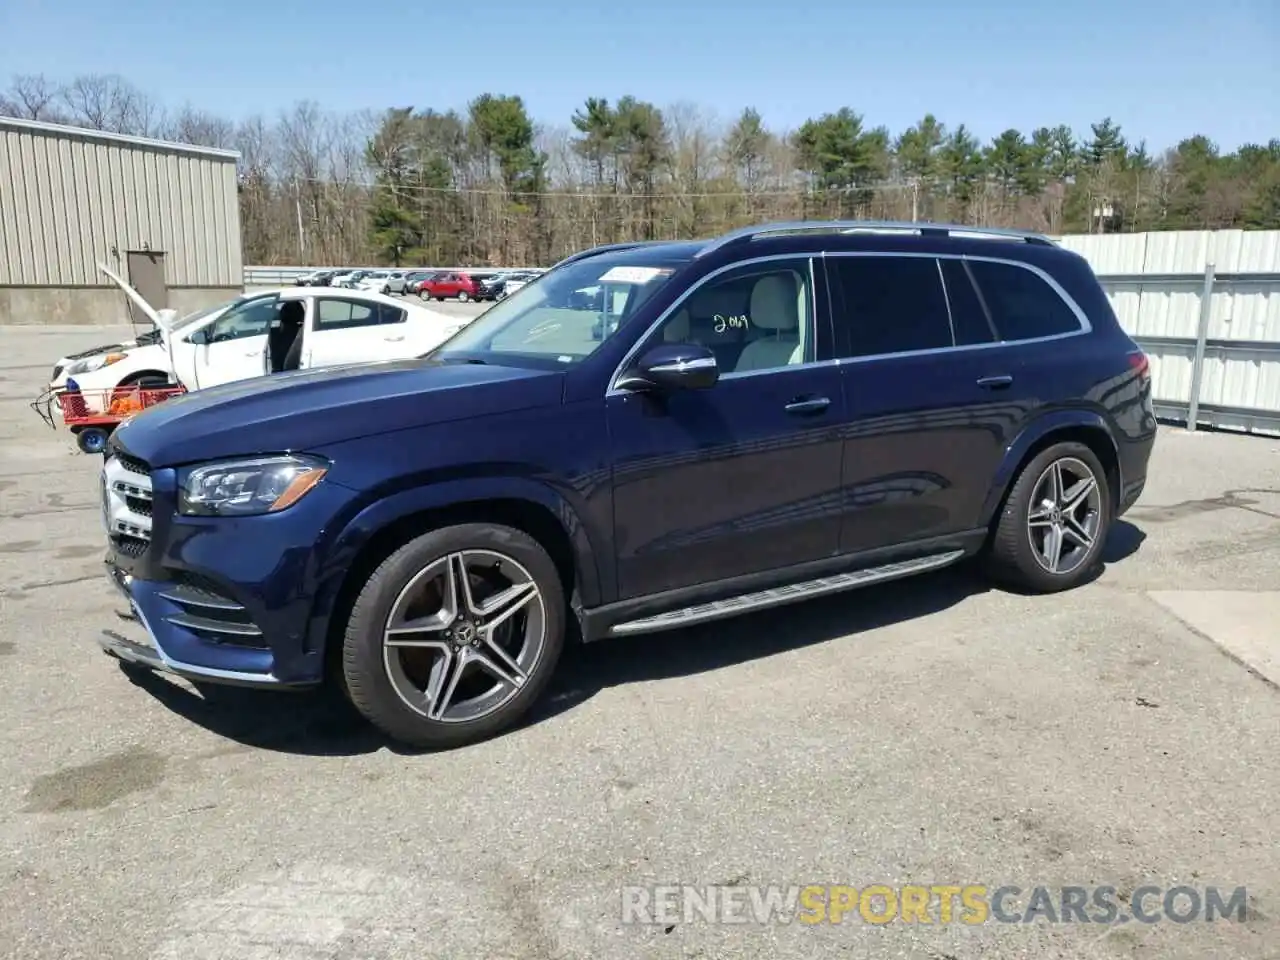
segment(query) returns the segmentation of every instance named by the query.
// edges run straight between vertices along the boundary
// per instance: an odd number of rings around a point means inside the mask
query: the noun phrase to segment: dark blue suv
[[[396,740],[443,747],[477,740],[512,724],[544,690],[569,636],[587,641],[675,628],[937,569],[978,554],[998,578],[1032,592],[1070,589],[1096,568],[1109,525],[1141,495],[1156,429],[1147,359],[1122,330],[1087,262],[1039,235],[940,225],[804,221],[745,229],[708,241],[616,245],[578,253],[485,313],[425,358],[284,374],[200,391],[145,411],[115,431],[102,474],[102,507],[110,542],[108,571],[127,599],[126,625],[104,635],[103,647],[119,658],[200,681],[295,687],[336,680],[363,714]]]

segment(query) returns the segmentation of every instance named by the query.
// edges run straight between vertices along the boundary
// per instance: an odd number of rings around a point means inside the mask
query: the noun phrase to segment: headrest
[[[787,331],[799,329],[799,316],[795,283],[791,275],[770,274],[757,281],[752,291],[750,307],[750,321],[753,326],[764,329]]]

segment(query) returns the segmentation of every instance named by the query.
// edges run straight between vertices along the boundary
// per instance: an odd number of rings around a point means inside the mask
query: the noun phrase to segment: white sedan
[[[157,311],[132,287],[101,263],[101,267],[155,324],[156,330],[134,341],[106,346],[91,354],[59,359],[48,389],[57,392],[73,386],[83,392],[89,410],[103,410],[119,387],[176,383],[193,390],[282,371],[371,361],[405,359],[425,354],[470,322],[372,292],[326,288],[292,287],[246,295],[178,319],[172,310]]]

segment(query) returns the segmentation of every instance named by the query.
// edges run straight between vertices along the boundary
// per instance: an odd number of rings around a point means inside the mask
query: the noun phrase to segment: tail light
[[[1151,378],[1149,360],[1145,353],[1139,349],[1131,352],[1127,355],[1129,365],[1144,383],[1149,383]]]

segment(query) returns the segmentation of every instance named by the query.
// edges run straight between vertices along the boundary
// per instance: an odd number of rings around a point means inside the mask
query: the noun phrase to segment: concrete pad
[[[1149,591],[1148,596],[1190,627],[1214,641],[1233,657],[1255,671],[1272,684],[1280,686],[1280,591],[1243,591],[1213,590],[1209,591]]]

